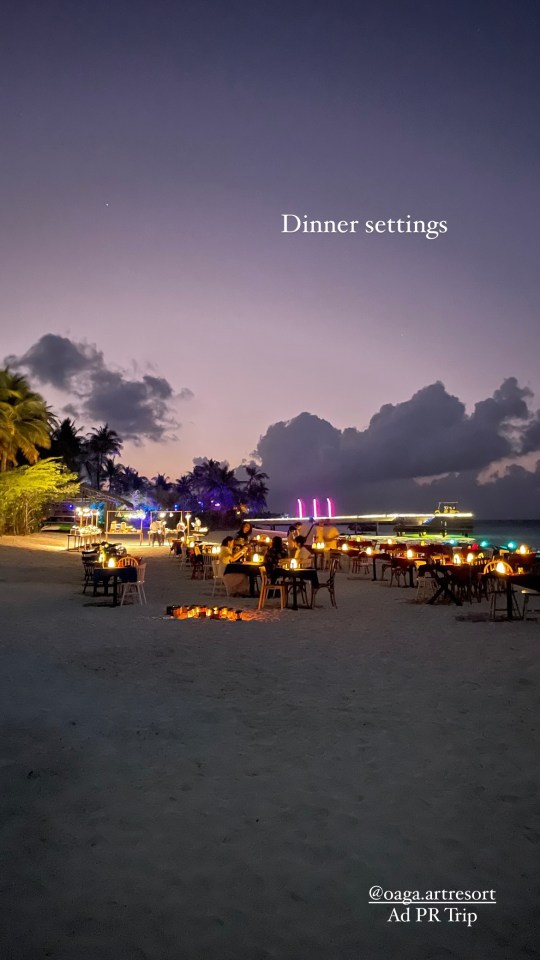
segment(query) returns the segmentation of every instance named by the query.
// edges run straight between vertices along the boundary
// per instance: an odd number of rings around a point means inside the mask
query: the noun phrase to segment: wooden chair
[[[499,619],[498,614],[502,614],[502,618],[506,619],[508,615],[508,602],[506,588],[505,591],[494,591],[491,593],[490,606],[490,611],[489,615],[491,621]],[[521,610],[517,598],[516,593],[512,588],[511,595],[512,619],[519,620],[524,618],[524,611]]]
[[[123,605],[127,595],[136,594],[140,604],[147,604],[144,586],[145,580],[146,564],[143,563],[138,565],[137,570],[137,580],[134,582],[127,582],[122,584],[121,598],[120,605]]]
[[[222,568],[220,562],[217,558],[212,559],[213,583],[212,596],[221,593],[227,596],[229,595],[227,585],[221,572],[220,571]]]
[[[335,579],[338,559],[334,558],[331,562],[329,573],[329,577],[327,581],[320,583],[318,587],[314,587],[313,589],[311,606],[314,607],[316,597],[319,591],[323,589],[328,589],[331,605],[335,608],[337,608],[337,604],[335,594]]]
[[[129,556],[121,557],[116,564],[117,568],[134,567],[139,567],[139,562],[136,558]]]
[[[96,564],[96,561],[90,559],[82,558],[84,580],[83,581],[83,594],[85,594],[88,584],[93,585],[93,576]]]
[[[259,611],[263,609],[267,600],[272,598],[276,600],[279,596],[280,602],[280,608],[284,609],[287,602],[288,588],[285,583],[280,583],[272,584],[267,575],[265,567],[260,567],[261,585],[258,607]]]

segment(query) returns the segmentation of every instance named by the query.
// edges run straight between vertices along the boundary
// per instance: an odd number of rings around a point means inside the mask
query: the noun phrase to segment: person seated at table
[[[291,525],[290,525],[287,532],[286,541],[289,557],[293,558],[295,555],[297,547],[295,541],[296,541],[296,537],[300,535],[301,527],[301,522],[297,522]]]
[[[298,564],[301,569],[311,568],[313,565],[313,556],[310,550],[305,545],[305,537],[301,536],[297,536],[295,541],[297,547],[295,555],[295,559],[297,560]]]
[[[275,583],[280,573],[280,561],[288,558],[288,550],[285,548],[283,540],[280,536],[275,536],[272,541],[270,546],[266,552],[264,559],[264,565],[268,577],[271,583]]]
[[[247,551],[247,546],[241,546],[238,550],[234,546],[234,541],[232,536],[226,536],[221,545],[218,563],[218,575],[222,576],[225,582],[227,588],[228,594],[234,596],[239,595],[244,596],[249,596],[249,576],[240,572],[233,572],[225,573],[226,567],[230,564],[243,561]]]
[[[244,521],[241,526],[234,539],[238,543],[243,542],[246,546],[252,537],[253,529],[251,523]]]

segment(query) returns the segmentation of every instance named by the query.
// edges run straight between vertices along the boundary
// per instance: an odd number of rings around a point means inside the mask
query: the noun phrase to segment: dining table
[[[129,566],[118,568],[101,567],[96,565],[93,572],[93,596],[98,596],[98,587],[102,582],[104,587],[103,596],[109,596],[109,584],[112,583],[112,607],[118,606],[118,583],[136,582],[138,574],[136,566]]]
[[[291,580],[293,602],[291,609],[298,610],[298,585],[302,582],[311,584],[311,599],[308,607],[313,607],[313,598],[314,592],[319,586],[318,571],[314,568],[281,568],[279,571],[279,580]]]
[[[258,594],[258,581],[260,578],[260,570],[261,564],[248,561],[237,561],[227,564],[222,575],[232,574],[245,574],[249,579],[249,593],[250,597],[256,597]]]
[[[528,572],[509,574],[500,574],[495,571],[491,571],[484,575],[486,578],[491,578],[505,583],[506,604],[506,620],[511,621],[516,619],[514,603],[514,587],[540,592],[540,575]],[[517,617],[519,620],[519,612]]]
[[[439,599],[445,599],[461,607],[462,602],[457,589],[457,584],[450,565],[426,564],[425,569],[430,575],[435,582],[436,590],[427,602],[434,605]]]
[[[377,580],[377,570],[376,565],[377,561],[381,561],[385,562],[389,568],[391,564],[391,558],[389,554],[385,552],[378,552],[371,555],[372,563],[372,580],[375,581]],[[384,569],[383,571],[383,580],[384,578]]]
[[[400,557],[393,557],[390,562],[391,566],[391,570],[398,569],[403,570],[406,575],[406,581],[403,586],[413,588],[414,586],[414,575],[418,568],[418,564],[422,565],[426,562],[418,558]]]

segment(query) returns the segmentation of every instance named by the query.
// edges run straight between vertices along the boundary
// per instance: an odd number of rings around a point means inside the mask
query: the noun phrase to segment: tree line
[[[140,475],[137,470],[119,461],[123,446],[123,439],[108,423],[84,433],[70,417],[59,421],[43,397],[32,389],[26,377],[5,369],[0,371],[0,532],[26,532],[34,528],[46,503],[76,495],[80,483],[84,482],[98,494],[102,490],[136,504],[145,502],[158,507],[179,509],[209,515],[216,514],[223,518],[228,514],[265,511],[268,491],[267,475],[254,464],[245,465],[246,479],[240,479],[228,464],[206,457],[189,472],[174,480],[160,472],[150,479]]]

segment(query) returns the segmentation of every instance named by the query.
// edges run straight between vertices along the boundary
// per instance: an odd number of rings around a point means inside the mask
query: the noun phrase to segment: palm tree
[[[151,488],[149,492],[153,498],[160,506],[167,507],[172,506],[175,499],[173,488],[174,486],[169,477],[163,474],[157,474],[151,481]]]
[[[55,422],[52,412],[40,395],[31,390],[25,377],[6,368],[0,371],[0,472],[5,472],[9,467],[17,464],[20,453],[28,463],[35,464],[40,456],[40,448],[49,450],[51,443],[51,430]]]
[[[119,479],[124,492],[125,493],[129,494],[137,492],[141,493],[147,490],[149,483],[148,479],[144,476],[139,475],[138,471],[130,466],[126,466],[122,468],[121,476]]]
[[[176,480],[174,487],[175,491],[175,500],[181,510],[192,512],[200,508],[193,490],[192,474],[185,474]]]
[[[124,469],[122,464],[118,463],[117,464],[113,458],[106,458],[103,467],[103,473],[108,483],[108,491],[111,493],[121,493],[123,488],[123,473]]]
[[[268,474],[260,470],[255,464],[243,466],[248,476],[248,480],[244,484],[243,497],[250,509],[266,509],[266,497],[269,490],[268,486],[265,482],[268,478]]]
[[[240,484],[235,476],[234,471],[229,469],[228,463],[221,463],[212,459],[206,459],[203,463],[195,466],[190,476],[193,492],[203,503],[206,509],[218,509],[228,510],[238,504],[240,497]]]
[[[51,456],[61,458],[70,471],[79,472],[81,467],[84,445],[84,440],[80,435],[81,431],[70,418],[65,418],[53,431],[51,437]]]
[[[88,436],[86,444],[87,465],[90,471],[92,465],[95,469],[95,485],[98,490],[101,489],[102,467],[105,458],[117,456],[121,451],[123,443],[122,439],[114,429],[110,429],[107,422],[104,426],[94,429]]]

